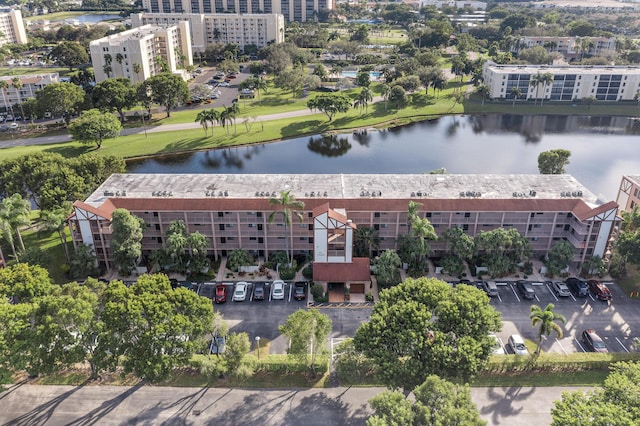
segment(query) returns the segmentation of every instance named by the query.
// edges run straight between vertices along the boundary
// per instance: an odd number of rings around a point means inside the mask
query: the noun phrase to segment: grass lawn
[[[640,291],[640,272],[637,267],[629,263],[628,263],[626,267],[626,275],[622,278],[616,279],[616,282],[628,297],[632,291]],[[640,299],[632,299],[635,300],[640,300]]]
[[[13,76],[33,74],[47,74],[56,72],[63,76],[69,73],[68,67],[17,67],[8,67],[0,67],[0,75],[7,76]]]
[[[60,266],[67,263],[60,238],[57,232],[50,233],[37,230],[39,226],[39,211],[32,211],[32,225],[30,229],[22,233],[24,243],[26,248],[33,247],[39,247],[45,254],[48,258],[48,264],[46,268],[49,272],[49,274],[54,283],[62,284],[70,281],[61,270]],[[67,245],[70,251],[74,250],[70,241],[70,235],[67,229]],[[8,250],[5,254],[9,254]]]
[[[566,372],[520,372],[516,373],[482,374],[472,382],[471,386],[478,387],[497,387],[520,386],[538,386],[542,387],[549,386],[602,386],[610,371],[607,370],[594,370],[590,371]]]

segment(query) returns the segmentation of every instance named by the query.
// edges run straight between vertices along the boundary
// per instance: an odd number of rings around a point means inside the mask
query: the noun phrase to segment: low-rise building
[[[561,54],[567,59],[578,59],[585,56],[595,56],[612,57],[616,55],[616,37],[565,37],[543,36],[525,36],[516,40],[510,49],[514,53],[518,53],[522,50],[538,46],[542,46],[549,52],[556,52]]]
[[[0,12],[0,46],[7,44],[27,44],[28,41],[21,12],[19,9],[12,9],[5,12]]]
[[[112,231],[111,214],[117,208],[124,208],[144,221],[143,249],[146,254],[162,248],[166,230],[172,221],[183,220],[190,232],[198,231],[207,238],[209,255],[216,258],[241,248],[266,259],[271,253],[285,250],[288,245],[293,252],[308,254],[319,249],[315,242],[317,208],[328,205],[333,210],[340,212],[344,226],[375,228],[380,238],[380,250],[397,249],[397,236],[408,233],[407,212],[410,200],[421,203],[419,217],[429,219],[439,236],[455,225],[471,236],[498,228],[513,228],[529,240],[536,257],[545,255],[556,241],[566,240],[575,248],[571,266],[577,268],[594,255],[603,257],[609,248],[612,229],[618,225],[617,205],[614,201],[603,202],[570,175],[436,175],[422,174],[364,175],[348,174],[318,175],[178,174],[118,174],[110,176],[86,201],[76,201],[70,223],[74,244],[82,243],[93,246],[102,267],[113,267],[109,246]],[[288,191],[305,204],[302,222],[296,221],[288,228],[279,220],[269,224],[268,217],[275,210],[268,200],[280,197],[281,191]],[[430,243],[434,256],[440,257],[447,253],[446,242],[437,241]],[[321,247],[337,254],[335,246]]]
[[[193,65],[189,25],[189,21],[179,21],[174,25],[166,27],[151,25],[145,25],[92,41],[90,45],[90,51],[96,82],[98,83],[110,78],[122,77],[130,79],[132,83],[143,82],[148,78],[160,73],[165,66],[168,71],[180,75],[183,79],[188,79],[187,67]]]
[[[636,207],[640,206],[640,175],[626,175],[622,177],[616,201],[618,204],[621,210],[629,212],[633,210]]]
[[[484,82],[489,88],[489,98],[496,99],[514,99],[513,87],[518,88],[521,94],[517,99],[539,99],[557,101],[571,101],[584,100],[592,98],[598,101],[632,101],[637,99],[637,95],[640,91],[640,66],[614,66],[528,65],[500,65],[488,60],[483,67],[483,76]],[[551,79],[546,83],[536,83],[534,79],[539,75],[550,75]]]
[[[211,43],[237,44],[241,49],[246,45],[256,45],[259,49],[271,43],[280,43],[284,41],[284,17],[280,14],[238,14],[166,13],[140,13],[131,15],[132,27],[138,27],[150,24],[158,26],[172,26],[181,21],[188,21],[193,52],[203,52]]]
[[[58,73],[43,73],[41,74],[32,74],[13,76],[0,76],[0,81],[6,82],[8,86],[6,89],[0,91],[1,101],[5,111],[9,110],[15,105],[21,103],[30,98],[35,98],[36,92],[51,84],[60,82],[60,78]],[[16,80],[20,82],[16,85]]]

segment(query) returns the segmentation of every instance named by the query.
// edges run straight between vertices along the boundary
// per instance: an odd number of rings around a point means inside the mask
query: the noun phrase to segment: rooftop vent
[[[328,196],[328,192],[326,191],[324,191],[324,195],[323,193],[324,197],[326,197]]]

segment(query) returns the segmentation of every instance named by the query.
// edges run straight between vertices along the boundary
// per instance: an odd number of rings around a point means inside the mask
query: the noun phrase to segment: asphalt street
[[[255,425],[328,426],[363,425],[372,413],[367,401],[384,389],[378,388],[348,388],[263,390],[216,388],[177,388],[144,386],[126,387],[104,386],[40,386],[24,384],[15,386],[0,394],[0,424],[26,426],[49,425],[185,425],[248,426]],[[490,425],[528,426],[533,425],[542,426],[550,424],[553,401],[560,398],[562,391],[585,390],[589,388],[535,388],[512,387],[508,388],[471,388],[472,398],[478,407],[482,417]]]

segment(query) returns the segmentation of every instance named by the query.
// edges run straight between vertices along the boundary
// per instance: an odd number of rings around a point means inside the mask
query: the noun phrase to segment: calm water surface
[[[385,131],[375,131],[362,135],[348,134],[325,137],[319,136],[298,138],[275,143],[221,150],[213,150],[161,158],[129,162],[129,171],[133,173],[421,173],[444,167],[450,173],[487,174],[538,173],[537,158],[540,152],[560,148],[569,150],[572,154],[566,170],[597,195],[608,200],[615,200],[622,174],[640,174],[640,121],[624,117],[483,115],[485,116],[450,116]]]

